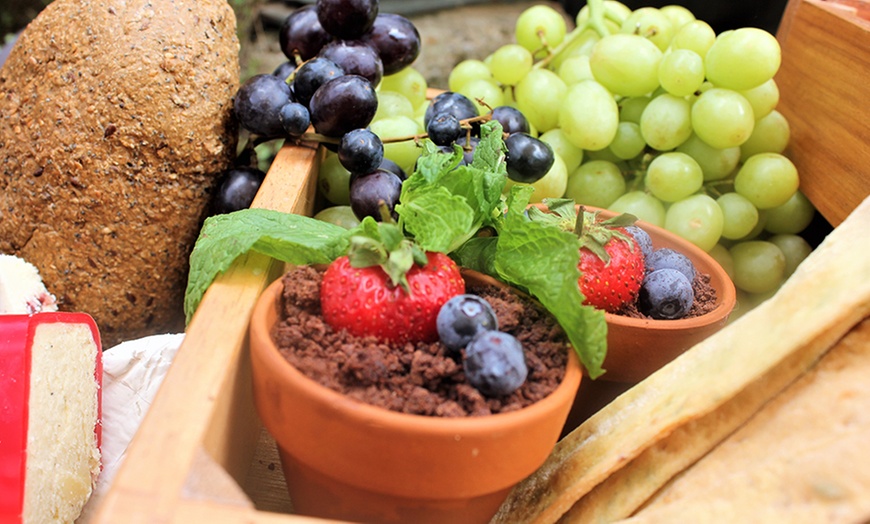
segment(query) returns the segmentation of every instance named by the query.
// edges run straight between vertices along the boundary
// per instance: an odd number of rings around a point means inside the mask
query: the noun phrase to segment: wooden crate
[[[788,5],[777,35],[782,48],[783,62],[776,78],[781,94],[779,109],[788,119],[791,129],[791,138],[787,155],[795,163],[801,178],[801,188],[831,225],[836,226],[870,193],[870,71],[870,4],[866,0],[834,2],[819,0],[791,0]]]
[[[283,265],[263,255],[251,254],[239,258],[208,290],[158,394],[134,440],[109,492],[100,503],[91,521],[102,524],[171,523],[312,523],[325,521],[292,515],[273,439],[263,430],[253,407],[246,326],[256,298],[265,287],[283,272]],[[782,93],[781,109],[792,124],[791,156],[800,169],[802,188],[829,222],[836,225],[870,192],[870,178],[862,173],[870,163],[870,138],[867,127],[868,113],[863,88],[870,83],[868,24],[852,11],[844,11],[819,0],[791,0],[779,35],[784,49],[784,63],[778,78]],[[253,206],[304,214],[313,213],[316,193],[315,176],[321,153],[311,145],[287,146],[280,151]]]

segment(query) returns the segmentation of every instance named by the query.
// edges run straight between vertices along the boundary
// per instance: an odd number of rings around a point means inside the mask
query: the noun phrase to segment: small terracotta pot
[[[282,284],[279,278],[264,291],[253,311],[250,327],[250,339],[255,405],[264,424],[276,441],[294,508],[301,514],[349,521],[436,523],[488,522],[514,485],[537,469],[551,452],[560,435],[580,383],[582,372],[575,352],[571,350],[565,379],[550,396],[522,410],[482,417],[454,418],[430,417],[398,413],[350,399],[305,377],[281,356],[269,333],[278,320]]]
[[[598,380],[613,381],[627,383],[637,383],[725,325],[736,302],[736,291],[733,283],[723,268],[706,252],[676,234],[644,221],[637,221],[638,225],[650,235],[654,248],[671,248],[686,255],[693,263],[697,271],[711,275],[710,285],[717,291],[717,305],[714,310],[702,316],[672,320],[641,319],[605,313],[608,328],[607,353],[603,366],[606,371]],[[585,205],[586,211],[599,212],[602,219],[611,218],[618,213]],[[544,204],[538,204],[539,209],[548,210]]]

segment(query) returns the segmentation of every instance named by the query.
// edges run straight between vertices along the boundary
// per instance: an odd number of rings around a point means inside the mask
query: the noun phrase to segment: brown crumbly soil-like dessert
[[[684,318],[691,318],[704,315],[714,310],[717,306],[717,296],[716,291],[710,283],[710,275],[696,272],[693,284],[694,300],[691,308]],[[638,310],[637,301],[627,304],[615,314],[634,318],[648,319],[651,318]]]
[[[386,345],[371,337],[353,337],[343,330],[336,332],[321,318],[319,292],[322,273],[313,267],[300,266],[283,276],[282,319],[273,330],[273,338],[285,358],[304,374],[321,384],[358,400],[402,413],[447,417],[480,416],[517,410],[534,403],[550,394],[561,382],[565,373],[568,354],[572,349],[563,331],[551,316],[532,301],[521,298],[505,288],[468,286],[467,292],[477,294],[487,299],[495,310],[501,330],[511,333],[523,343],[529,373],[526,382],[516,391],[504,397],[487,398],[466,382],[460,360],[451,356],[441,342],[409,344],[398,347]]]
[[[54,0],[21,34],[0,73],[0,252],[22,257],[37,266],[62,311],[85,311],[95,318],[107,346],[129,338],[184,329],[182,308],[189,258],[221,171],[232,165],[238,136],[231,112],[232,98],[239,86],[238,42],[234,12],[224,0],[150,2],[146,0]]]

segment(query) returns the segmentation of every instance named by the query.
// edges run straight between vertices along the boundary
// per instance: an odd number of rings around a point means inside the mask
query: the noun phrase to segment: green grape
[[[592,160],[581,165],[567,178],[567,186],[564,197],[572,199],[577,203],[603,208],[609,208],[614,201],[625,193],[626,185],[625,180],[619,167],[611,162],[600,160]]]
[[[780,286],[785,276],[786,262],[783,252],[777,245],[767,241],[752,240],[735,244],[730,250],[734,265],[734,272],[733,279],[735,286],[749,293],[765,293],[775,290]]]
[[[737,90],[746,90],[756,87],[773,78],[781,63],[781,50],[778,42],[772,34],[759,28],[749,27],[725,31],[719,34],[705,56],[705,63],[707,78],[718,87]]]
[[[544,5],[535,5],[523,11],[517,18],[515,28],[515,38],[517,43],[531,52],[535,53],[547,47],[553,48],[559,45],[565,38],[567,31],[567,25],[563,15],[551,7]]]
[[[417,121],[408,117],[398,116],[375,121],[370,124],[369,129],[384,141],[384,156],[397,164],[408,173],[412,172],[421,150],[413,140],[405,140],[387,143],[388,139],[407,137],[422,133]]]
[[[759,153],[782,153],[785,149],[790,139],[790,127],[788,121],[780,112],[773,110],[762,118],[756,121],[753,131],[749,138],[740,146],[741,160],[745,161],[750,157]]]
[[[604,0],[603,3],[607,21],[617,21],[621,24],[632,12],[631,8],[620,2],[615,0]],[[575,19],[576,26],[583,26],[589,19],[589,8],[587,3],[579,11]],[[611,32],[615,32],[620,27],[615,25],[611,27]]]
[[[599,150],[589,150],[584,152],[584,155],[587,160],[604,160],[616,164],[621,164],[623,160],[615,155],[612,151],[609,146],[603,149]]]
[[[540,140],[550,145],[553,150],[564,162],[568,173],[572,173],[583,162],[584,153],[582,149],[578,148],[569,141],[562,130],[558,128],[554,128],[543,133],[538,136]]]
[[[406,96],[394,91],[379,90],[378,93],[378,106],[373,121],[396,116],[404,116],[413,118],[415,114],[415,110],[410,100]]]
[[[764,228],[767,231],[774,234],[796,234],[805,230],[811,223],[815,215],[815,207],[811,202],[799,189],[782,205],[768,209],[766,213],[767,219]]]
[[[666,210],[662,202],[650,194],[640,191],[629,191],[620,197],[607,208],[618,213],[629,213],[641,220],[660,227],[665,227]]]
[[[646,146],[646,142],[641,132],[640,126],[633,122],[619,122],[615,136],[608,148],[613,155],[622,160],[628,160],[636,157],[643,152]]]
[[[564,81],[566,85],[571,85],[582,80],[594,79],[589,63],[589,55],[577,55],[566,58],[560,65],[557,70],[558,76]]]
[[[478,114],[481,115],[488,113],[491,109],[503,104],[503,93],[501,87],[492,79],[475,79],[465,83],[458,92],[464,95],[472,101],[478,110]]]
[[[589,56],[595,44],[601,39],[601,35],[593,29],[585,29],[578,35],[573,35],[569,43],[556,54],[548,57],[549,61],[548,68],[557,72],[568,59],[578,56]]]
[[[593,48],[590,57],[590,68],[596,80],[613,93],[622,96],[640,96],[652,92],[659,86],[658,77],[658,69],[662,56],[661,50],[647,38],[633,34],[611,34],[598,41]]]
[[[800,263],[810,255],[812,248],[808,242],[802,237],[796,234],[778,234],[771,237],[767,240],[780,248],[785,258],[784,279],[792,275]]]
[[[654,149],[661,151],[672,150],[689,138],[692,133],[692,107],[686,99],[666,93],[652,99],[643,112],[640,122],[640,130],[647,144]]]
[[[623,34],[636,35],[648,40],[658,47],[662,51],[667,49],[675,33],[673,25],[668,17],[659,9],[652,7],[641,7],[633,11],[622,23],[621,31]]]
[[[713,44],[716,38],[716,33],[707,22],[700,20],[694,20],[681,27],[675,34],[671,41],[671,49],[684,49],[693,51],[702,57],[705,57],[708,51]]]
[[[739,239],[741,241],[751,240],[759,238],[765,230],[765,226],[767,221],[768,211],[766,210],[758,210],[758,221],[754,228],[745,236]]]
[[[722,211],[724,220],[723,224],[722,237],[728,239],[735,240],[743,238],[750,234],[758,223],[759,217],[759,212],[751,202],[744,197],[734,192],[728,192],[715,199]]]
[[[506,194],[510,189],[513,185],[530,185],[535,189],[530,198],[530,203],[539,203],[548,198],[562,198],[565,194],[568,178],[568,174],[564,162],[558,154],[554,154],[554,162],[549,171],[540,179],[530,184],[522,183],[507,179],[504,190]]]
[[[531,52],[525,48],[517,44],[507,44],[500,47],[492,54],[492,58],[489,64],[489,68],[496,80],[504,85],[514,85],[527,75],[532,68],[533,62],[533,58]]]
[[[586,80],[570,86],[558,108],[558,124],[561,128],[570,142],[580,149],[596,151],[606,148],[612,141],[616,133],[619,120],[619,111],[613,95],[603,86],[594,80]]]
[[[493,76],[488,66],[483,61],[475,59],[466,59],[455,65],[448,75],[448,88],[450,91],[457,92],[467,83],[472,80],[483,79],[492,79]]]
[[[342,166],[336,153],[327,151],[320,165],[317,184],[320,194],[329,202],[336,205],[349,205],[350,201],[349,198],[350,172]]]
[[[349,205],[338,205],[325,208],[314,215],[313,218],[346,228],[347,229],[352,229],[360,224],[360,220],[358,219]]]
[[[678,152],[668,152],[657,156],[649,164],[645,178],[645,187],[657,198],[666,202],[676,202],[686,198],[699,190],[703,183],[703,175],[700,167],[697,162],[688,155]]]
[[[693,13],[687,8],[680,5],[673,4],[671,5],[666,5],[660,8],[660,12],[667,17],[674,29],[678,30],[686,24],[695,20],[696,19]]]
[[[750,104],[753,110],[754,117],[758,120],[770,113],[778,104],[780,98],[780,94],[776,80],[772,78],[756,87],[750,89],[739,91],[747,100]]]
[[[684,49],[676,49],[664,54],[659,65],[658,74],[659,84],[670,94],[681,97],[687,96],[697,91],[705,79],[703,59],[695,51]]]
[[[517,106],[531,124],[541,133],[557,127],[560,116],[560,109],[566,96],[568,89],[563,80],[555,73],[547,69],[532,69],[516,86],[514,90]],[[541,95],[546,92],[546,96]]]
[[[709,250],[708,253],[725,271],[729,278],[733,278],[733,274],[734,268],[733,259],[728,248],[718,242],[714,247]]]
[[[735,191],[745,197],[759,209],[769,209],[785,204],[797,190],[799,185],[799,179],[797,171],[793,163],[786,157],[777,153],[759,153],[747,159],[737,173],[734,179]]]
[[[378,87],[380,90],[397,92],[403,95],[411,101],[413,107],[417,107],[427,101],[427,95],[428,85],[422,74],[417,70],[412,67],[407,67],[392,75],[384,76]]]
[[[691,242],[706,252],[719,242],[723,228],[724,218],[721,209],[713,198],[704,194],[696,194],[674,203],[666,211],[664,228]]]
[[[619,103],[620,115],[619,113],[620,121],[631,122],[638,124],[640,124],[642,114],[646,107],[651,102],[652,98],[648,96],[641,96],[639,97],[635,97],[623,98]]]
[[[691,121],[695,134],[702,140],[714,148],[722,149],[738,146],[747,140],[753,131],[755,121],[750,104],[743,96],[733,90],[718,88],[711,88],[699,96],[691,107]]]
[[[714,148],[693,134],[688,139],[678,146],[675,150],[690,155],[700,166],[704,176],[704,181],[712,181],[724,179],[735,171],[740,161],[740,149],[736,147],[721,149]]]

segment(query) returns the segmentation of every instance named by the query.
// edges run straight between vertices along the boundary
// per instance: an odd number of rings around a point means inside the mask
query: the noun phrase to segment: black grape
[[[420,35],[413,23],[403,16],[392,13],[383,13],[377,15],[371,31],[361,38],[376,49],[383,63],[384,74],[388,75],[397,73],[416,60],[420,52],[421,44]]]
[[[461,123],[453,114],[442,112],[435,115],[429,122],[427,128],[428,137],[437,145],[442,146],[449,145],[456,141],[462,133]]]
[[[235,96],[233,108],[234,114],[242,127],[254,134],[266,137],[275,137],[283,135],[284,130],[279,117],[279,110],[286,104],[292,101],[290,88],[282,78],[269,74],[260,74],[250,78],[240,87]]]
[[[528,121],[521,111],[511,106],[498,106],[491,111],[491,118],[500,122],[505,133],[512,134],[517,132],[530,133],[530,126]]]
[[[393,161],[385,157],[378,168],[389,171],[397,175],[402,180],[407,179],[407,175],[405,171],[397,164]]]
[[[555,160],[554,153],[551,147],[546,143],[525,133],[514,133],[505,140],[505,145],[507,149],[506,164],[508,178],[516,182],[527,183],[532,183],[543,177],[552,166]]]
[[[355,39],[370,31],[378,12],[379,4],[378,0],[317,0],[315,5],[318,18],[323,28],[329,33],[341,39]]]
[[[321,48],[334,38],[324,30],[318,19],[316,10],[314,5],[307,5],[294,10],[285,20],[279,32],[279,43],[283,53],[294,63],[296,53],[303,60],[307,60],[317,55]]]
[[[350,205],[355,215],[361,220],[367,216],[372,216],[377,222],[382,220],[380,207],[382,203],[386,206],[388,211],[394,219],[398,219],[394,209],[399,200],[402,184],[402,180],[394,173],[382,169],[378,169],[373,172],[361,175],[352,175],[349,192]]]
[[[296,66],[294,62],[290,61],[286,61],[276,67],[272,74],[286,81],[287,78],[296,70]]]
[[[279,116],[283,129],[288,135],[296,137],[301,135],[306,131],[310,124],[310,114],[307,107],[297,102],[290,102],[282,107],[279,112]]]
[[[446,91],[435,96],[428,106],[424,115],[424,125],[428,128],[429,122],[435,114],[442,113],[447,113],[451,114],[460,120],[479,116],[477,108],[471,100],[459,93],[450,91]]]
[[[356,75],[345,75],[331,80],[324,84],[314,93],[309,104],[311,120],[316,132],[331,137],[337,138],[354,129],[366,127],[371,121],[376,113],[378,102],[377,95],[371,84],[363,77]]]
[[[464,135],[457,139],[456,143],[462,147],[463,151],[463,159],[462,163],[468,165],[472,164],[477,145],[479,144],[480,140],[479,138],[474,136],[470,137],[470,140]]]
[[[257,168],[241,166],[232,168],[223,173],[212,202],[214,214],[223,214],[249,208],[267,174]]]
[[[377,86],[380,82],[384,73],[382,61],[373,47],[360,40],[349,41],[345,40],[336,40],[323,47],[318,56],[329,59],[342,68],[345,73],[363,76],[371,82],[372,86]]]
[[[355,129],[343,135],[337,151],[339,161],[345,169],[352,173],[368,173],[377,169],[381,164],[384,158],[384,148],[381,139],[374,133],[367,129]]]
[[[328,80],[344,75],[344,70],[332,61],[326,58],[320,57],[316,57],[301,65],[297,71],[292,84],[296,101],[297,101],[307,106],[315,91]]]

